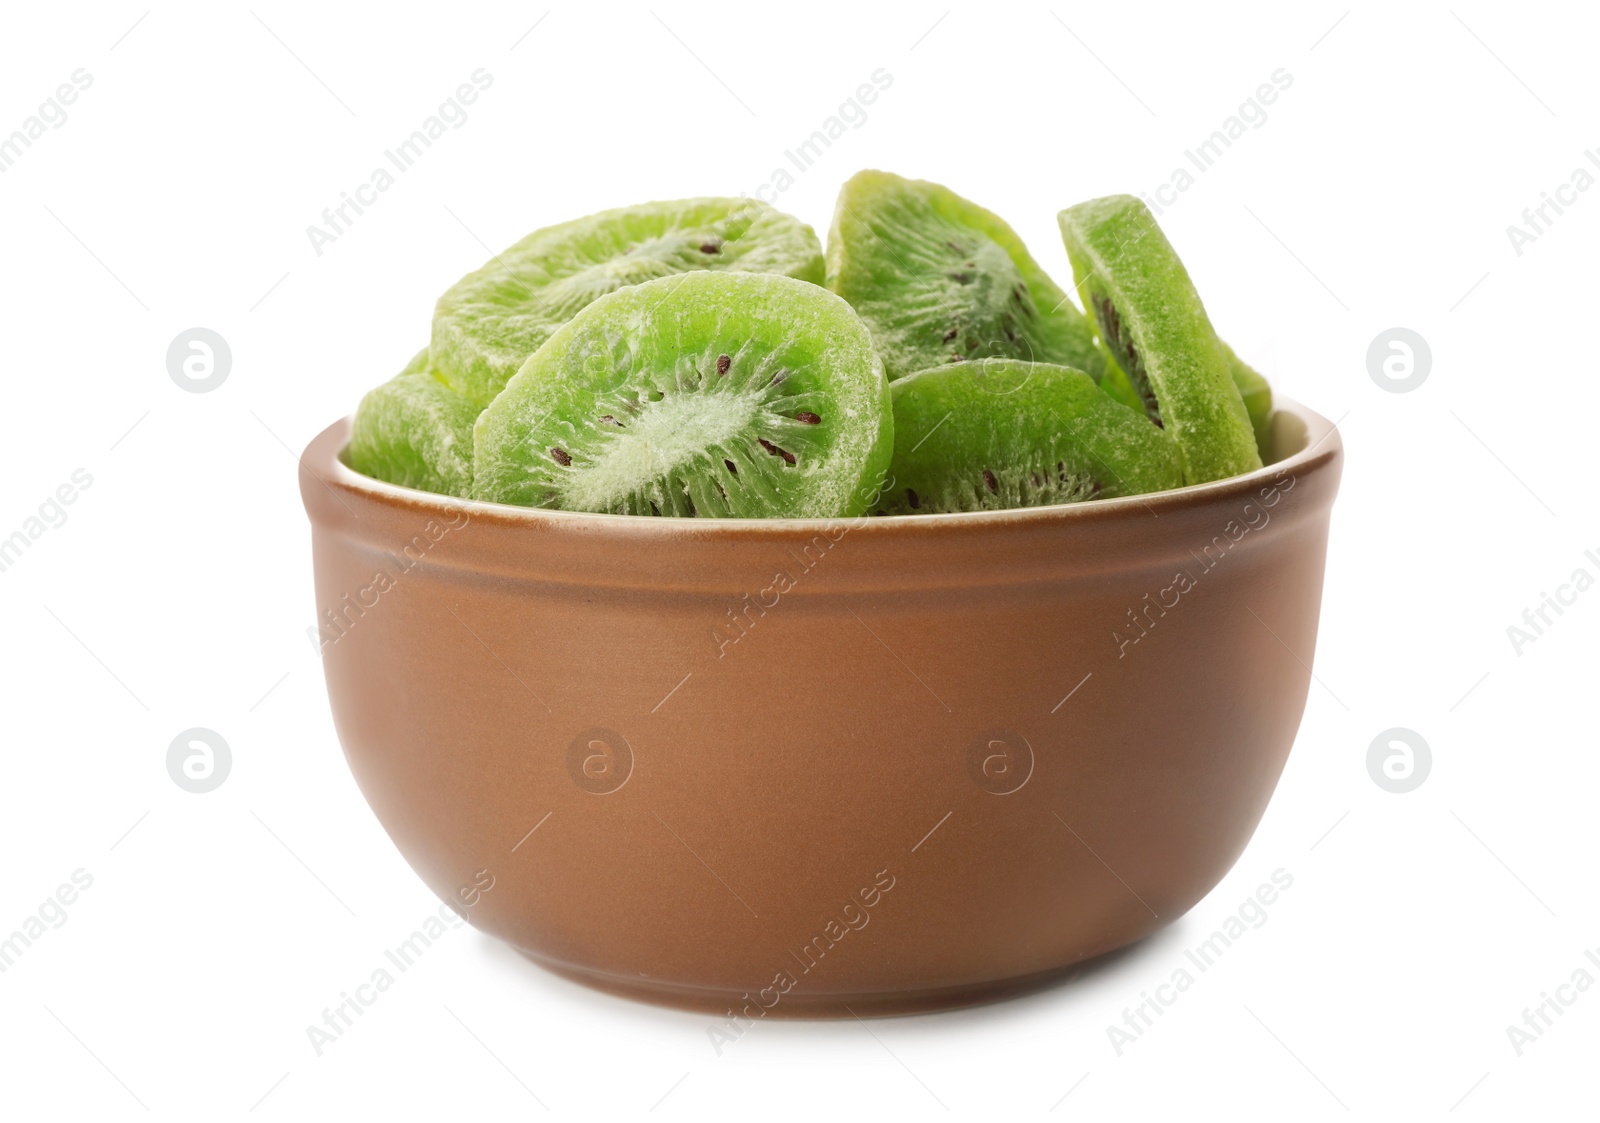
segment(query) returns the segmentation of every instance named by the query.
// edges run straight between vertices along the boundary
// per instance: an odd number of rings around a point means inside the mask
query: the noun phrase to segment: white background
[[[978,1115],[1167,1118],[1180,1111],[1240,1119],[1593,1117],[1600,988],[1586,993],[1518,1057],[1505,1031],[1600,948],[1594,703],[1600,590],[1586,593],[1519,655],[1505,630],[1599,551],[1592,427],[1597,408],[1593,278],[1600,190],[1591,190],[1518,255],[1505,230],[1600,148],[1591,22],[1575,7],[1266,5],[1219,10],[1071,3],[1059,6],[695,5],[396,9],[395,5],[262,4],[9,6],[0,35],[0,134],[17,127],[78,67],[94,84],[0,179],[0,296],[5,335],[0,538],[81,468],[94,483],[0,580],[6,692],[0,819],[0,937],[25,921],[78,868],[94,883],[0,978],[0,1117],[431,1118],[445,1113],[825,1117]],[[340,756],[313,647],[308,531],[294,479],[298,450],[424,344],[432,299],[455,278],[536,226],[643,199],[751,192],[878,67],[894,84],[778,203],[824,232],[839,181],[869,165],[941,181],[1008,217],[1057,280],[1069,277],[1053,214],[1096,194],[1154,189],[1278,67],[1294,84],[1162,218],[1224,335],[1288,395],[1340,421],[1349,459],[1334,524],[1316,676],[1297,745],[1262,827],[1230,876],[1185,918],[1124,956],[1040,995],[965,1012],[871,1023],[765,1023],[717,1056],[704,1018],[602,996],[549,976],[471,928],[451,933],[319,1058],[305,1032],[437,906],[369,814]],[[469,115],[319,257],[304,232],[480,66],[495,78]],[[1232,951],[1119,1056],[1106,1031],[1277,868],[1294,884]],[[167,744],[192,725],[221,732],[235,760],[222,788],[194,796],[167,777]],[[229,340],[234,366],[220,390],[192,395],[167,376],[168,342],[198,324]],[[1409,795],[1387,793],[1367,774],[1368,743],[1394,725],[1417,730],[1432,748],[1432,773]],[[1386,392],[1367,373],[1368,343],[1398,325],[1429,340],[1433,370],[1414,393]]]

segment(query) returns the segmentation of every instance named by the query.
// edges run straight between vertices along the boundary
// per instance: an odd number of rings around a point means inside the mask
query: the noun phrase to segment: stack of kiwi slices
[[[1143,202],[1117,195],[1072,206],[1057,216],[1084,312],[1045,273],[1003,219],[936,184],[863,170],[841,188],[824,256],[814,229],[765,204],[744,198],[703,198],[615,209],[534,232],[457,283],[437,301],[429,346],[359,404],[345,461],[358,472],[405,487],[491,502],[623,515],[733,518],[909,515],[1040,506],[1139,495],[1259,469],[1272,406],[1270,385],[1217,337],[1185,269]]]

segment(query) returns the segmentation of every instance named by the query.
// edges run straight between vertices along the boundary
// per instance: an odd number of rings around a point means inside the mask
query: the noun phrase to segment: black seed
[[[688,505],[688,513],[690,517],[697,517],[697,510],[693,501],[692,496],[686,493],[685,497]]]
[[[718,357],[716,365],[717,372],[719,376],[725,375],[728,371],[731,365],[731,355],[723,354]]]
[[[731,460],[725,459],[723,461],[729,472],[736,476],[738,474],[736,465]]]
[[[907,502],[912,509],[920,509],[920,498],[914,490],[908,488],[906,491]]]
[[[787,370],[779,370],[773,377],[770,384],[774,386],[778,385],[785,381],[788,375]]]
[[[991,493],[998,494],[998,485],[997,480],[994,474],[991,470],[985,469],[982,474],[986,486]]]
[[[797,459],[794,454],[775,445],[765,439],[759,439],[759,443],[772,455],[779,456],[789,465],[793,465],[797,463]]]
[[[812,425],[820,424],[821,420],[820,416],[814,413],[807,411],[802,411],[795,414],[795,419],[805,424]]]
[[[722,500],[727,501],[727,492],[720,482],[714,480]]]
[[[552,458],[563,467],[570,466],[572,459],[570,455],[564,449],[557,447],[553,447],[549,451]]]
[[[700,252],[707,254],[716,254],[720,252],[720,246],[715,243],[708,242],[699,246]]]
[[[623,427],[621,423],[616,420],[614,416],[609,414],[607,415],[602,415],[599,420],[603,423],[619,427]]]
[[[955,339],[959,332],[957,328],[952,328],[944,335],[942,341],[947,343]]]
[[[650,505],[652,515],[659,517],[661,513],[659,508],[656,503],[652,500],[649,505]]]
[[[951,273],[950,277],[958,283],[964,285],[970,283],[971,279],[971,274],[963,272]]]

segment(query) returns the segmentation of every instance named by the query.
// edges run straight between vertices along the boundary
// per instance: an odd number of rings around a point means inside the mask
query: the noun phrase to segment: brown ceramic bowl
[[[1218,882],[1245,848],[1274,789],[1302,716],[1316,639],[1328,528],[1342,463],[1341,439],[1324,418],[1290,403],[1275,418],[1276,463],[1251,475],[1155,495],[1053,508],[821,522],[612,517],[465,502],[374,482],[341,463],[347,422],[317,436],[302,459],[301,490],[311,521],[324,666],[337,730],[357,782],[397,847],[425,882],[473,923],[554,971],[611,992],[733,1016],[728,1034],[758,1015],[887,1014],[971,1004],[1042,984],[1073,964],[1138,940],[1186,912]]]

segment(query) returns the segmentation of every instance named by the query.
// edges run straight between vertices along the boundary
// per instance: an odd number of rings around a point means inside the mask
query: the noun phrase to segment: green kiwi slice
[[[844,301],[815,284],[771,274],[696,271],[616,291],[589,304],[536,351],[477,421],[475,496],[497,502],[616,514],[718,517],[834,517],[863,513],[880,485],[894,444],[888,384],[865,327]]]
[[[852,177],[840,190],[827,246],[828,286],[855,307],[869,327],[890,380],[956,361],[998,357],[1067,364],[1100,379],[1105,359],[1095,343],[1092,325],[1029,254],[1018,236],[1001,218],[937,184],[868,169]]]
[[[560,326],[598,297],[627,286],[687,271],[773,273],[822,284],[823,268],[820,243],[811,227],[759,201],[735,198],[701,198],[612,209],[534,232],[459,281],[439,299],[434,313],[431,356],[441,378],[459,393],[486,407],[524,361]]]
[[[354,470],[389,483],[465,498],[471,491],[473,456],[473,426],[480,411],[475,403],[455,393],[431,369],[426,348],[415,356],[400,374],[365,395],[356,412],[344,461]]]
[[[1081,299],[1095,318],[1103,341],[1139,395],[1150,418],[1174,436],[1183,460],[1185,482],[1194,484],[1244,473],[1262,467],[1250,418],[1232,376],[1226,350],[1214,331],[1184,266],[1145,205],[1135,197],[1123,195],[1093,200],[1059,212],[1058,219]]]
[[[1181,470],[1175,441],[1136,410],[1111,398],[1085,373],[1065,366],[988,358],[933,368],[893,382],[891,389],[896,440],[890,478],[878,505],[879,513],[904,514],[1031,507],[1140,494],[1180,486]]]
[[[1231,376],[1242,397],[1255,436],[1258,452],[1264,462],[1271,455],[1270,438],[1270,421],[1273,410],[1273,399],[1271,387],[1267,379],[1239,358],[1229,345],[1224,342],[1223,346],[1229,362]]]

